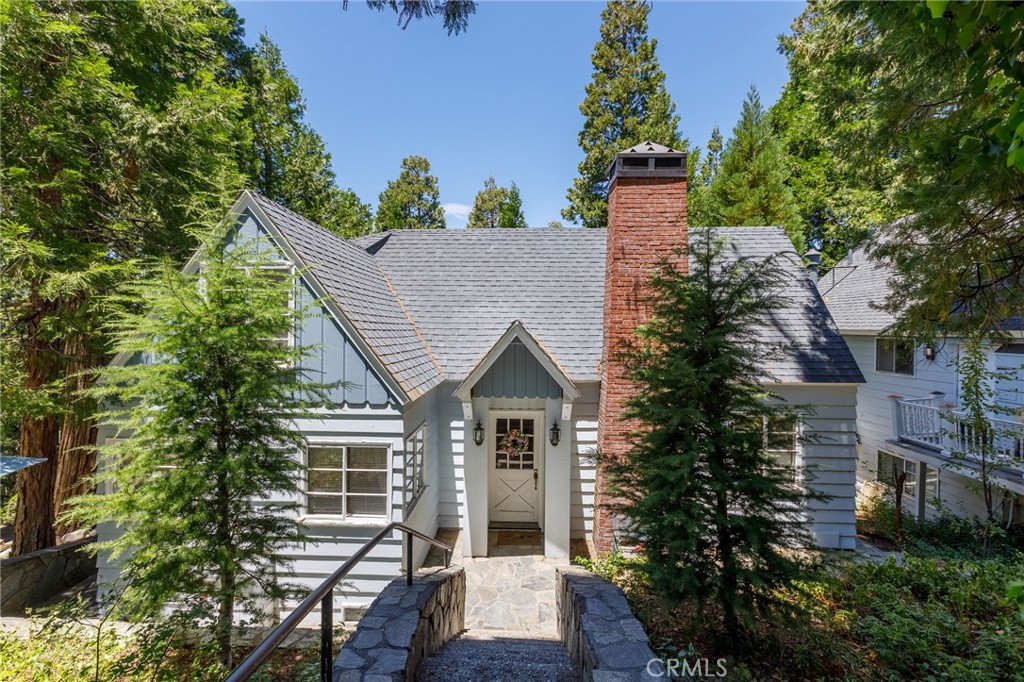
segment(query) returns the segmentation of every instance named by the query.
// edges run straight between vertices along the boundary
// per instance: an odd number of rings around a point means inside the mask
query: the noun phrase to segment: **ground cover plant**
[[[881,564],[857,563],[848,556],[823,555],[804,579],[778,593],[804,613],[796,620],[761,618],[745,632],[746,647],[733,647],[721,637],[719,618],[706,607],[700,609],[690,600],[671,605],[657,596],[642,570],[643,559],[611,558],[601,562],[581,562],[624,588],[632,607],[650,635],[653,648],[660,657],[728,659],[729,679],[784,680],[982,680],[996,682],[1024,679],[1024,620],[1007,587],[1024,578],[1024,543],[1017,532],[997,537],[986,554],[983,538],[974,522],[945,515],[934,521],[906,521],[902,544],[895,539],[893,506],[881,500],[864,508],[858,521],[862,533],[889,541],[891,548],[903,551],[902,559],[891,558]]]

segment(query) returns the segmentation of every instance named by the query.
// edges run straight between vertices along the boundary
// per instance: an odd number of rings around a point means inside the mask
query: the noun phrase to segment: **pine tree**
[[[507,191],[505,199],[499,210],[499,228],[527,228],[527,223],[522,208],[522,201],[519,188],[514,181]]]
[[[579,110],[586,119],[578,138],[585,157],[578,167],[579,175],[566,195],[570,205],[561,212],[564,219],[590,227],[605,227],[607,222],[608,169],[616,153],[647,140],[686,151],[688,143],[678,135],[679,117],[675,115],[675,106],[665,88],[665,76],[655,56],[656,40],[647,37],[647,18],[651,8],[645,0],[610,0],[602,14],[601,39],[595,46],[592,58],[594,72]]]
[[[484,189],[478,192],[474,200],[474,204],[467,221],[467,228],[523,228],[528,227],[522,209],[522,201],[518,186],[513,182],[510,187],[498,187],[493,177],[489,177],[484,184]]]
[[[120,441],[101,450],[108,464],[96,477],[106,493],[73,499],[71,515],[83,523],[116,523],[122,533],[98,547],[121,562],[128,586],[118,605],[135,616],[152,617],[183,595],[210,597],[209,614],[223,665],[231,667],[232,623],[237,603],[254,613],[259,600],[284,596],[277,578],[282,548],[304,540],[291,504],[253,504],[254,498],[298,498],[301,467],[296,453],[305,445],[292,420],[313,414],[312,408],[326,405],[324,386],[301,368],[311,349],[281,343],[278,339],[293,333],[307,311],[290,307],[298,278],[267,267],[275,263],[275,249],[246,242],[229,247],[224,227],[211,227],[202,238],[203,271],[183,274],[169,258],[153,264],[154,277],[125,286],[122,295],[136,307],[117,306],[115,350],[129,357],[148,357],[160,360],[107,367],[91,394],[110,409],[103,418],[118,429]]]
[[[4,432],[17,440],[17,454],[49,460],[18,473],[14,554],[50,547],[67,525],[54,523],[68,496],[88,491],[87,477],[95,466],[93,406],[79,391],[91,382],[91,371],[106,360],[108,337],[103,325],[110,315],[104,296],[119,282],[136,276],[136,260],[159,253],[181,258],[194,244],[179,226],[195,219],[196,197],[207,197],[221,184],[237,188],[243,184],[235,156],[236,141],[245,137],[239,119],[244,99],[231,64],[247,49],[240,38],[241,24],[234,10],[220,3],[39,3],[17,0],[0,3],[2,90],[0,103],[3,191],[0,195],[0,248],[4,255],[4,271],[0,281],[0,331],[3,335],[2,386]]]
[[[497,228],[499,224],[499,217],[501,209],[507,198],[508,190],[503,187],[498,187],[493,176],[484,181],[484,189],[480,190],[475,197],[473,206],[467,221],[467,228]]]
[[[789,173],[785,152],[771,125],[767,112],[763,109],[757,89],[752,85],[742,108],[741,116],[724,150],[719,171],[710,186],[706,207],[709,219],[720,226],[783,226],[800,254],[806,249],[799,208],[788,185]]]
[[[699,149],[695,149],[688,158],[688,166],[691,162],[696,171],[691,174],[692,179],[688,184],[688,192],[687,203],[689,225],[694,226],[708,226],[713,224],[715,212],[710,205],[709,187],[719,173],[724,142],[719,128],[717,124],[713,129],[705,150],[702,156]]]
[[[342,190],[337,187],[335,174],[331,167],[331,155],[326,152],[323,140],[304,120],[306,105],[297,82],[288,71],[278,47],[266,34],[261,34],[245,68],[245,81],[247,88],[246,110],[243,117],[250,129],[250,143],[245,149],[241,165],[254,189],[263,195],[280,203],[344,237],[359,236],[373,231],[368,209],[351,190]]]
[[[446,227],[444,212],[440,202],[437,178],[430,173],[430,162],[422,157],[413,155],[402,160],[400,176],[395,180],[389,182],[387,188],[380,194],[376,219],[377,230],[420,229],[442,229]]]
[[[725,245],[708,228],[695,232],[688,275],[666,265],[653,280],[653,318],[637,330],[637,339],[618,352],[638,389],[627,403],[626,417],[639,423],[630,451],[621,460],[608,462],[610,480],[646,560],[641,565],[655,589],[671,603],[688,599],[717,602],[731,642],[735,642],[743,617],[774,604],[775,590],[801,576],[801,563],[790,551],[810,542],[800,511],[809,499],[822,497],[794,484],[793,470],[774,460],[768,450],[792,443],[797,408],[780,402],[762,386],[772,381],[764,369],[765,361],[779,351],[760,339],[756,331],[764,316],[786,304],[777,293],[784,282],[783,272],[774,260],[728,259]]]

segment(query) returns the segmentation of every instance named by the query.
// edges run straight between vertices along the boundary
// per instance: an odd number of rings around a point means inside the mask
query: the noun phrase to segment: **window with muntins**
[[[535,423],[533,418],[500,418],[496,420],[495,439],[495,467],[499,470],[533,470],[535,466]]]
[[[876,350],[875,367],[876,371],[914,376],[914,346],[908,342],[879,338],[876,341]]]
[[[916,498],[918,484],[917,463],[884,451],[878,450],[878,480],[891,486],[895,487],[898,474],[905,474],[903,497]],[[937,494],[937,477],[935,481]]]
[[[800,447],[800,426],[799,421],[794,415],[779,415],[763,418],[762,429],[765,452],[774,459],[779,469],[787,473],[795,481],[797,477],[798,459]]]
[[[307,480],[307,514],[349,518],[369,518],[380,519],[386,517],[389,497],[388,482],[390,451],[388,447],[374,446],[310,445],[308,449]]]
[[[403,489],[403,501],[406,509],[410,508],[425,487],[424,474],[424,451],[425,425],[421,426],[405,439],[405,460],[403,474],[404,478]]]

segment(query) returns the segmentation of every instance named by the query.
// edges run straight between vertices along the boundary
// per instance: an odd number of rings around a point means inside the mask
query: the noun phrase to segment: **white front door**
[[[490,504],[490,523],[539,524],[543,476],[543,413],[505,412],[492,412],[490,418],[489,440],[490,476],[489,500]]]

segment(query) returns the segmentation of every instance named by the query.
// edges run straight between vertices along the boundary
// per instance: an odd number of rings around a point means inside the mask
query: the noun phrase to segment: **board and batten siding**
[[[412,429],[402,408],[325,307],[318,305],[307,281],[300,280],[294,304],[311,307],[309,315],[295,334],[295,344],[317,347],[302,365],[311,372],[311,380],[328,384],[341,383],[328,394],[334,405],[315,418],[296,420],[296,428],[313,444],[386,446],[391,452],[389,467],[389,500],[386,514],[378,519],[344,520],[306,515],[305,482],[297,499],[273,494],[253,502],[257,504],[292,503],[299,507],[294,513],[300,517],[309,542],[283,549],[279,573],[285,582],[307,588],[315,587],[389,522],[404,520],[404,438]],[[359,608],[367,606],[388,582],[401,573],[403,544],[398,532],[373,550],[336,590],[335,607],[337,619],[351,618]],[[413,525],[424,532],[432,533],[436,504],[431,502],[429,485],[414,513]],[[98,581],[103,592],[110,589],[120,575],[120,567],[103,552],[98,557]],[[250,214],[242,218],[235,240],[271,239]],[[115,434],[111,425],[99,425],[98,442],[130,434]],[[98,534],[101,541],[113,538],[118,531],[112,524],[99,524]],[[287,599],[276,606],[280,617],[288,614],[297,601]],[[409,421],[419,418],[424,408],[414,405]],[[276,257],[285,263],[284,251],[277,250]],[[426,456],[427,468],[438,458]],[[295,453],[305,463],[305,453]],[[418,548],[417,555],[425,554],[425,548]],[[319,616],[310,615],[311,623]],[[419,402],[428,407],[429,400]]]
[[[825,501],[810,500],[808,507],[808,517],[812,537],[817,545],[826,548],[854,549],[856,542],[855,512],[856,508],[856,386],[839,384],[786,384],[769,386],[787,403],[794,406],[807,407],[802,422],[804,441],[800,447],[800,465],[812,479],[806,484],[830,497]]]

